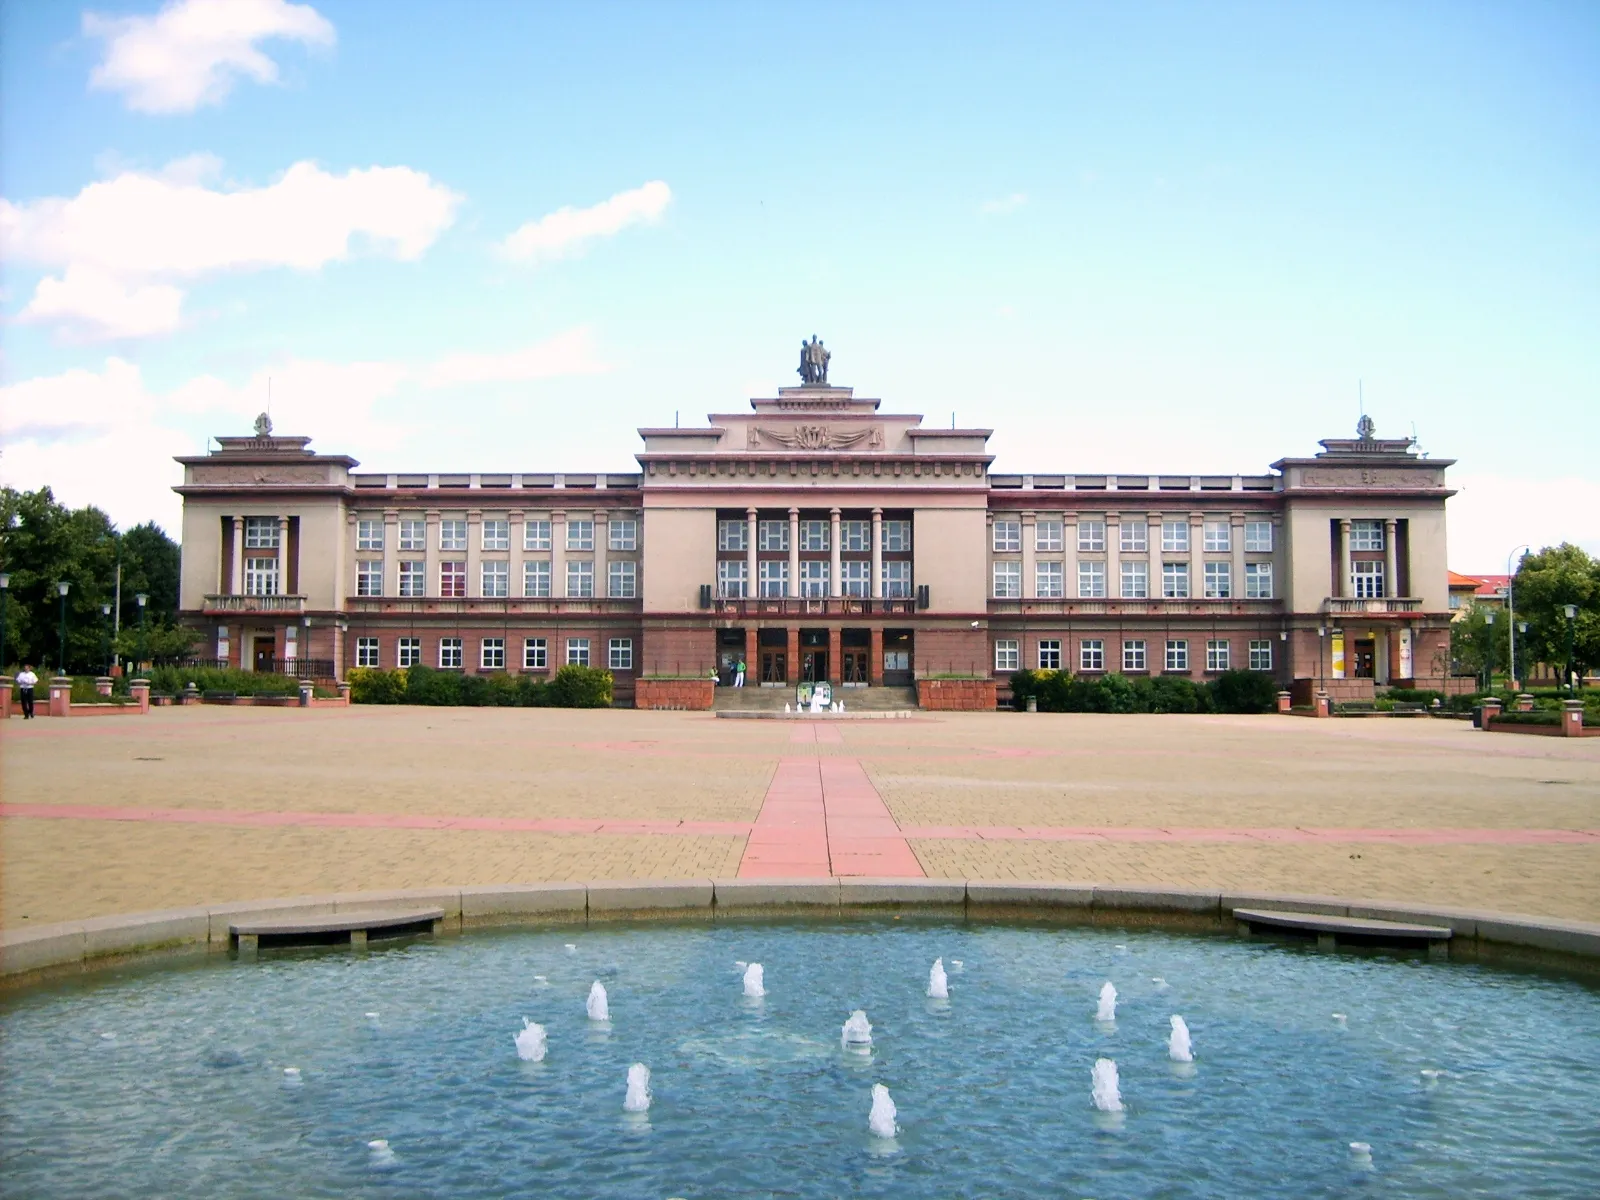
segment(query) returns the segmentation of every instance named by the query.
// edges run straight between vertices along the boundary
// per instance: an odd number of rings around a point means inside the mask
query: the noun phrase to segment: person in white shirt
[[[23,669],[15,678],[24,719],[34,719],[34,692],[38,679],[30,664],[25,664]]]

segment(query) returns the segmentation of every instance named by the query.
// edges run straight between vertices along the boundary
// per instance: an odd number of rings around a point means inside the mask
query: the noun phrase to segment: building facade
[[[1445,553],[1446,460],[1420,458],[1409,440],[1379,439],[1365,417],[1354,439],[1327,439],[1312,457],[1282,459],[1261,475],[994,474],[988,429],[928,429],[917,415],[880,412],[880,402],[817,380],[692,428],[642,428],[638,473],[358,473],[353,458],[312,452],[307,437],[276,437],[263,419],[254,437],[222,437],[211,454],[185,458],[182,610],[217,658],[241,667],[337,675],[359,665],[547,674],[570,662],[613,670],[619,702],[631,702],[639,679],[702,679],[746,661],[750,687],[827,680],[844,687],[905,686],[921,678],[1005,678],[1018,667],[1207,677],[1235,667],[1263,671],[1295,690],[1359,697],[1386,683],[1443,686],[1449,673],[1449,599]]]

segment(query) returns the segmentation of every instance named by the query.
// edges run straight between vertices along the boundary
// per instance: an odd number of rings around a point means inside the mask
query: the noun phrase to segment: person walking
[[[746,664],[742,657],[738,661],[735,668],[735,677],[733,686],[736,688],[744,688],[746,671]]]
[[[31,664],[25,664],[23,670],[14,678],[17,688],[24,719],[34,719],[34,692],[38,679],[32,668]]]

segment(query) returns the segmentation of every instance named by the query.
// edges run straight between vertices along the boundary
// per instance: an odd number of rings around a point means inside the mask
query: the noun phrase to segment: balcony
[[[732,618],[864,616],[910,615],[916,611],[916,601],[912,598],[879,599],[848,597],[827,598],[748,598],[738,599],[718,598],[713,601],[712,607],[717,616]]]
[[[989,599],[988,607],[989,616],[1126,617],[1177,617],[1258,616],[1280,615],[1284,611],[1281,599],[1250,600],[1234,599],[1144,599]]]
[[[210,594],[203,597],[203,612],[207,614],[224,615],[232,614],[253,615],[299,615],[305,611],[306,595],[233,595]]]
[[[1390,615],[1406,613],[1416,613],[1422,611],[1422,602],[1421,598],[1398,597],[1364,598],[1330,597],[1323,601],[1323,612],[1334,615]]]
[[[641,601],[637,599],[589,598],[448,598],[346,597],[344,609],[351,616],[399,615],[403,616],[500,614],[536,616],[585,615],[637,615],[641,610]]]

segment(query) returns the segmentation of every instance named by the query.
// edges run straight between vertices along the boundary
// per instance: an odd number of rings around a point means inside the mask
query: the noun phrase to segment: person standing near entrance
[[[742,656],[738,661],[735,668],[735,677],[733,686],[740,689],[744,686],[746,671],[746,664]]]
[[[34,719],[34,690],[37,684],[37,677],[30,664],[25,664],[23,669],[15,678],[24,719]]]

